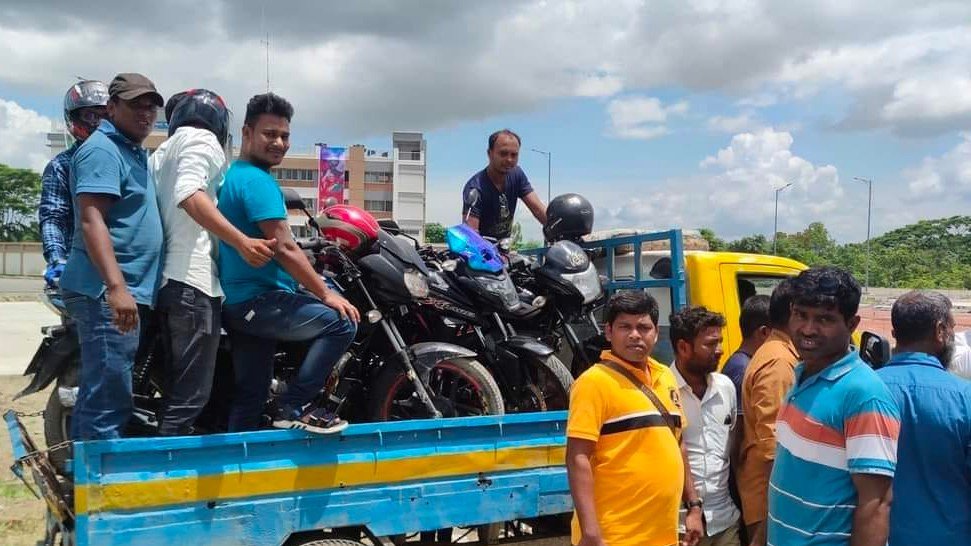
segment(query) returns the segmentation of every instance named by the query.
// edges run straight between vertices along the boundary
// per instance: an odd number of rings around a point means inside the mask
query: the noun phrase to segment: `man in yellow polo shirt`
[[[572,528],[572,544],[579,546],[671,546],[678,543],[679,508],[683,500],[688,509],[683,545],[694,546],[703,534],[702,504],[693,485],[685,451],[680,444],[681,430],[685,424],[674,376],[668,367],[649,357],[658,338],[659,307],[656,300],[644,291],[621,291],[610,298],[605,313],[605,333],[612,350],[602,352],[600,363],[590,368],[577,379],[571,390],[567,435],[567,469],[575,510]],[[661,408],[642,389],[646,385]]]

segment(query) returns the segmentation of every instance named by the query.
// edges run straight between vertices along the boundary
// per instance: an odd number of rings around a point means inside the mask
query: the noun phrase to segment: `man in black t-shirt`
[[[521,198],[533,215],[543,225],[546,221],[546,206],[533,189],[523,170],[517,166],[521,142],[519,136],[507,129],[494,132],[489,138],[487,154],[489,159],[489,165],[471,177],[465,185],[463,191],[463,221],[482,235],[501,239],[510,237],[517,201]]]

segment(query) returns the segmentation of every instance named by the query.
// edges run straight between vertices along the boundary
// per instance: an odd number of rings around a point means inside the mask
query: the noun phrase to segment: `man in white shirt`
[[[722,355],[723,328],[726,324],[724,317],[700,306],[684,308],[670,316],[670,337],[676,360],[672,368],[678,386],[680,398],[687,423],[683,436],[695,485],[702,500],[705,519],[705,534],[698,546],[739,546],[739,511],[729,493],[730,453],[738,406],[735,389],[731,379],[716,371]]]
[[[948,370],[959,377],[966,379],[971,379],[971,338],[971,331],[954,332],[954,349],[949,362],[944,364],[948,365]]]
[[[149,173],[156,186],[165,244],[161,284],[156,304],[162,339],[167,346],[162,405],[158,418],[160,435],[191,435],[193,425],[209,398],[220,334],[221,300],[223,296],[214,259],[215,246],[211,233],[236,249],[254,268],[265,264],[273,257],[275,240],[250,239],[224,218],[215,205],[215,197],[227,167],[225,148],[228,137],[228,112],[222,99],[213,92],[203,89],[195,89],[173,96],[165,107],[169,126],[169,137],[149,159]]]

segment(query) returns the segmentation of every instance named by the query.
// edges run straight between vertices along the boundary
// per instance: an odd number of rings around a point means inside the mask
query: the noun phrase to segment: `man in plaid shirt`
[[[102,81],[80,81],[67,91],[64,100],[64,116],[67,129],[75,141],[68,149],[56,155],[47,165],[42,176],[42,191],[39,212],[39,223],[43,245],[44,258],[48,265],[44,276],[49,286],[54,286],[62,273],[71,247],[74,228],[73,201],[69,186],[71,161],[80,144],[95,130],[102,119],[106,117],[106,109],[108,97],[108,88]]]

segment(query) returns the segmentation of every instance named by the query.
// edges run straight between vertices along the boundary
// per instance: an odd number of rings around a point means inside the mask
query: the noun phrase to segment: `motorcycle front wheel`
[[[482,364],[471,358],[454,358],[437,362],[428,373],[426,388],[437,410],[445,417],[454,417],[504,414],[502,394],[495,380]],[[376,380],[373,392],[372,421],[387,421],[431,418],[431,414],[419,398],[411,381],[404,370],[394,365],[386,365]]]
[[[559,358],[554,355],[543,357],[535,356],[525,357],[530,377],[526,386],[520,390],[519,400],[515,401],[515,412],[531,412],[565,410],[569,407],[569,392],[573,382],[573,377],[568,369]]]

